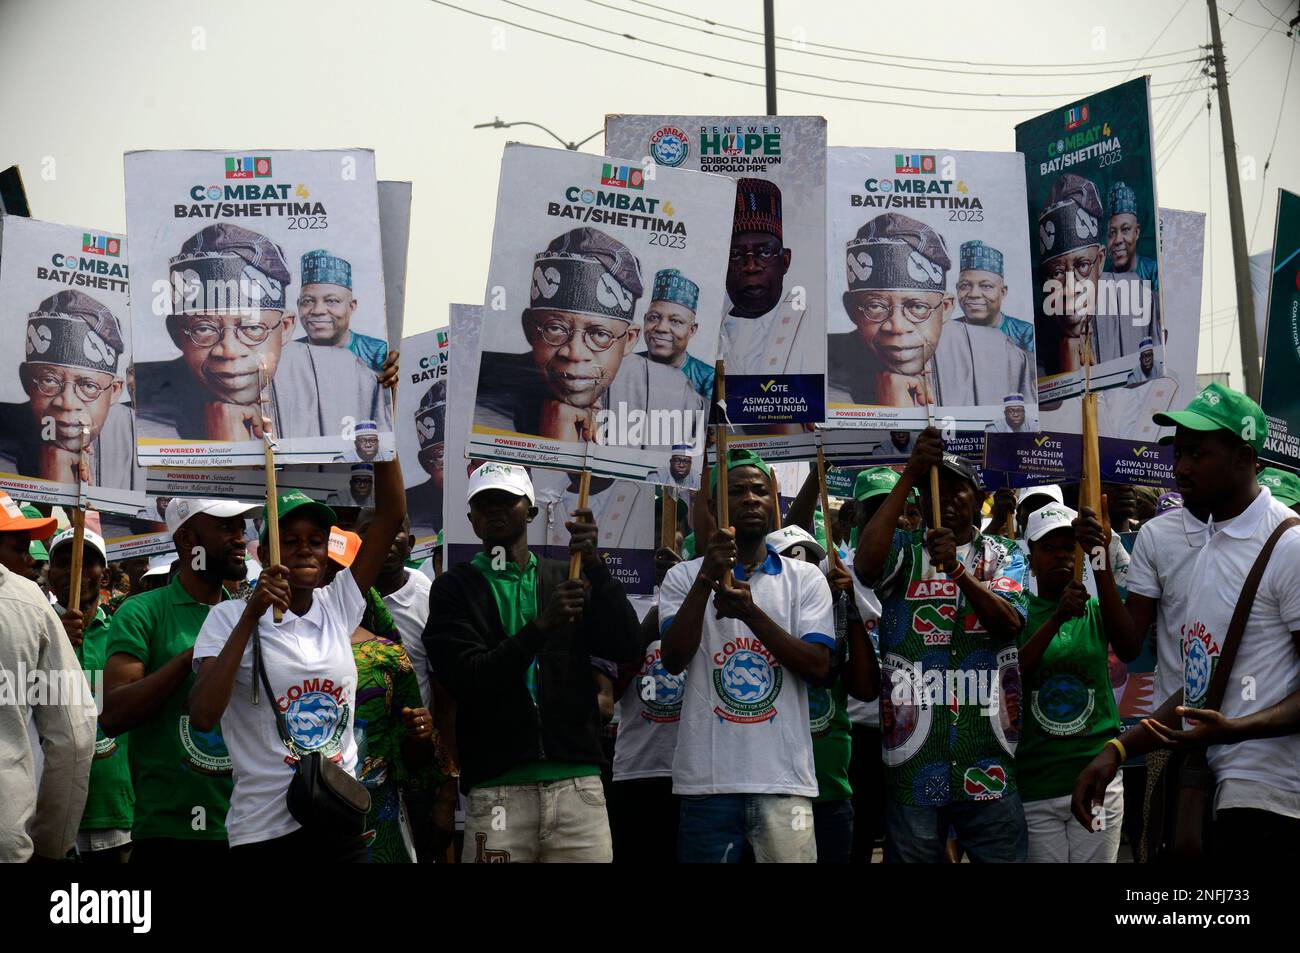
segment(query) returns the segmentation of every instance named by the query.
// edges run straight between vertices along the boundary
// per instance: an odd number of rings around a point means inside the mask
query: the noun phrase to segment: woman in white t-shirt
[[[373,584],[405,513],[405,498],[399,462],[375,464],[377,509],[353,562],[324,587],[316,588],[329,563],[330,528],[336,521],[333,510],[293,489],[280,494],[278,501],[281,565],[266,566],[248,603],[229,601],[214,606],[198,635],[192,656],[197,677],[189,699],[191,724],[205,732],[220,723],[232,761],[235,784],[226,824],[233,859],[252,862],[287,859],[333,862],[367,862],[370,849],[362,837],[340,842],[326,839],[302,827],[290,814],[285,798],[299,754],[318,751],[356,776],[357,752],[353,734],[357,676],[351,641],[367,605],[364,594]],[[279,737],[273,710],[259,681],[254,683],[252,636],[255,625],[260,637],[265,671],[293,743],[292,751]],[[283,620],[275,623],[272,608],[283,610]]]

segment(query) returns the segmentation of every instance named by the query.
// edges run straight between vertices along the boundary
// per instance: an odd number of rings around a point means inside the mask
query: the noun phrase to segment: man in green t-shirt
[[[109,633],[101,729],[112,738],[130,730],[129,758],[136,800],[133,830],[132,862],[189,864],[222,859],[228,850],[224,823],[233,786],[230,758],[218,726],[208,733],[192,728],[184,705],[193,681],[192,654],[194,642],[211,606],[229,596],[224,585],[237,583],[246,577],[245,519],[261,507],[231,500],[173,498],[166,508],[166,521],[180,561],[180,571],[169,585],[128,599],[115,614]]]
[[[489,461],[470,475],[467,497],[470,523],[484,546],[470,563],[452,566],[433,581],[424,640],[431,672],[456,700],[456,735],[461,765],[461,789],[467,799],[464,862],[611,862],[612,846],[600,772],[609,763],[600,743],[602,725],[591,673],[592,655],[621,665],[639,658],[641,646],[635,610],[596,552],[597,530],[589,509],[577,509],[568,523],[570,552],[581,556],[581,577],[570,580],[568,562],[539,558],[527,548],[527,526],[538,514],[531,480],[523,468]]]
[[[1029,837],[1028,861],[1061,863],[1116,862],[1123,816],[1124,788],[1119,773],[1110,783],[1091,830],[1085,830],[1071,817],[1071,794],[1076,778],[1105,744],[1119,735],[1119,716],[1110,682],[1108,645],[1123,663],[1138,657],[1144,632],[1135,628],[1122,602],[1110,565],[1106,535],[1096,540],[1090,530],[1097,528],[1092,509],[1084,507],[1082,522],[1074,510],[1052,501],[1029,515],[1026,531],[1030,567],[1037,582],[1037,593],[1029,593],[1027,617],[1019,638],[1021,677],[1026,704],[1017,756],[1017,773]],[[1089,598],[1084,584],[1075,579],[1077,540],[1085,540],[1092,562],[1099,598]]]
[[[74,530],[68,529],[56,535],[49,545],[48,590],[57,602],[55,607],[92,690],[98,698],[102,697],[102,675],[108,638],[109,618],[99,603],[101,585],[106,574],[107,554],[103,539],[91,529],[84,529],[83,559],[79,610],[69,610]],[[97,728],[86,803],[77,837],[77,853],[82,861],[98,863],[124,863],[130,850],[134,798],[127,758],[127,737],[111,738]]]

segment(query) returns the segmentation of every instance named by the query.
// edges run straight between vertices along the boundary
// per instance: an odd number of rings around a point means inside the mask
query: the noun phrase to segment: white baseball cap
[[[106,545],[101,535],[86,527],[83,531],[84,545],[95,549],[103,558],[106,564],[108,560]],[[74,540],[75,532],[74,528],[68,528],[56,534],[48,545],[48,551],[52,557],[56,549],[65,543],[71,544]]]
[[[142,579],[168,575],[172,565],[177,557],[175,553],[166,553],[168,554],[156,555],[149,559],[148,567],[141,577]]]
[[[825,549],[817,539],[801,527],[792,525],[775,531],[769,534],[766,539],[766,543],[774,549],[778,554],[782,554],[796,545],[803,545],[814,552],[817,563],[826,556]]]
[[[1059,503],[1052,503],[1037,510],[1029,516],[1027,523],[1026,539],[1032,542],[1040,539],[1047,534],[1059,529],[1071,527],[1073,521],[1078,515],[1076,511]]]
[[[240,516],[251,516],[262,509],[261,504],[252,504],[235,500],[173,497],[168,503],[165,514],[165,520],[168,531],[174,535],[193,515],[208,514],[218,518],[226,518]]]
[[[466,501],[471,501],[478,493],[489,490],[500,489],[515,495],[526,497],[530,505],[535,505],[535,496],[532,482],[526,470],[520,466],[490,461],[482,464],[470,474]]]
[[[1063,504],[1063,496],[1060,485],[1045,485],[1025,487],[1017,491],[1016,500],[1018,506],[1028,498],[1037,495],[1046,495],[1056,503]]]

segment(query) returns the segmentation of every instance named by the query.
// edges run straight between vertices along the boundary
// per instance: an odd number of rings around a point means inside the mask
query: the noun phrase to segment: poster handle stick
[[[676,551],[676,537],[677,515],[676,498],[669,486],[663,486],[661,494],[661,511],[659,548],[669,549]]]
[[[86,462],[85,447],[90,438],[89,427],[82,427],[82,448],[78,454],[77,477],[77,504],[73,512],[73,549],[71,559],[68,608],[73,611],[80,611],[84,552],[85,504],[83,499],[84,485],[83,479]]]
[[[1097,411],[1097,397],[1091,386],[1091,368],[1093,363],[1092,344],[1092,327],[1090,323],[1085,330],[1083,349],[1084,381],[1084,392],[1081,403],[1082,476],[1079,504],[1081,510],[1085,505],[1097,510],[1100,505],[1100,462]],[[1074,581],[1082,581],[1085,561],[1091,558],[1091,554],[1084,552],[1081,546],[1077,548],[1074,572]]]
[[[589,443],[584,443],[583,467],[581,472],[577,505],[578,509],[584,509],[588,507],[591,474],[589,469],[587,456]],[[582,557],[580,553],[574,552],[570,553],[568,579],[575,580],[579,578],[581,571]]]
[[[834,543],[831,527],[831,516],[829,506],[829,498],[826,475],[826,465],[822,441],[822,434],[820,428],[815,428],[817,458],[816,463],[819,486],[819,493],[827,545],[827,551],[831,569],[838,569],[841,565],[838,550]]]
[[[939,477],[937,467],[932,465],[929,471],[929,478],[931,505],[932,528],[941,528],[941,521],[939,491]],[[923,395],[925,403],[927,418],[927,427],[933,427],[934,423],[930,400],[927,371],[922,375]]]
[[[278,494],[275,467],[275,450],[270,419],[266,402],[267,398],[268,376],[264,360],[259,369],[260,397],[259,401],[262,418],[264,450],[265,494],[264,520],[267,530],[269,565],[279,565],[281,560],[278,521]],[[283,611],[278,607],[273,607],[273,620],[278,623],[283,619]]]
[[[725,361],[720,359],[715,363],[715,399],[721,420],[715,426],[715,465],[714,470],[717,477],[717,526],[722,529],[730,529],[728,491],[728,475],[729,471],[727,449]],[[730,586],[732,581],[732,575],[729,570],[723,580],[723,585]]]

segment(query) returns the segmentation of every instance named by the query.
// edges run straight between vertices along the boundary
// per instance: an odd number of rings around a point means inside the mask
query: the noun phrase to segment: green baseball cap
[[[49,552],[41,540],[32,539],[29,543],[29,553],[36,562],[49,562]],[[24,517],[29,519],[40,520],[45,518],[36,507],[28,503],[22,503],[19,507]]]
[[[332,527],[337,521],[337,516],[334,510],[326,504],[314,500],[298,489],[286,489],[277,495],[277,517],[281,522],[291,513],[298,511],[300,515],[313,517],[327,528]],[[268,524],[264,522],[259,538],[262,545],[265,545],[268,537]]]
[[[1181,426],[1196,431],[1207,432],[1222,429],[1239,436],[1258,453],[1263,447],[1268,434],[1267,420],[1260,406],[1243,393],[1231,389],[1216,382],[1209,384],[1198,393],[1183,411],[1153,414],[1153,421],[1159,426]],[[1172,443],[1172,434],[1159,439],[1160,444]]]
[[[739,467],[754,466],[770,478],[772,473],[770,466],[756,454],[747,449],[728,450],[727,459],[727,470]],[[717,473],[716,467],[710,471],[710,494],[716,491]]]
[[[1300,500],[1300,478],[1297,474],[1271,467],[1261,470],[1257,475],[1257,482],[1262,486],[1268,487],[1272,496],[1287,506],[1295,506]]]
[[[861,501],[882,495],[887,495],[899,481],[900,475],[890,467],[878,466],[865,469],[857,475],[853,488],[853,498],[857,501]]]

